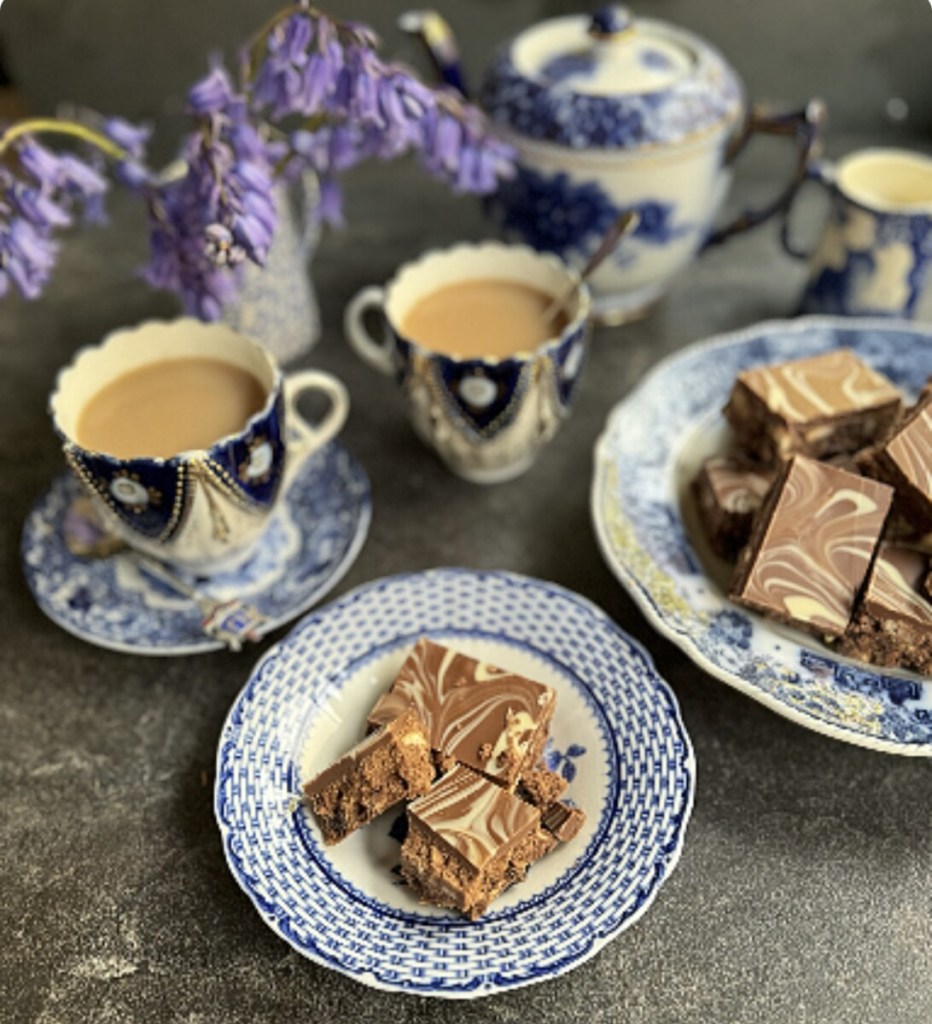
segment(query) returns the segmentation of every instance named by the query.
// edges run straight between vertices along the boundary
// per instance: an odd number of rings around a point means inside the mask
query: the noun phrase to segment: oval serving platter
[[[442,569],[387,578],[364,586],[307,617],[258,663],[227,717],[218,750],[215,810],[229,867],[266,924],[307,958],[376,988],[451,998],[482,996],[558,976],[586,960],[643,914],[678,860],[693,800],[695,769],[691,746],[671,690],[655,671],[648,655],[593,604],[555,585],[506,573]],[[300,785],[362,737],[367,711],[392,680],[407,652],[422,634],[554,686],[557,700],[547,761],[569,781],[568,796],[587,813],[582,832],[537,863],[477,921],[419,903],[397,875],[399,811],[389,812],[334,847],[325,847],[316,823],[299,798]]]
[[[605,560],[656,629],[674,641],[704,670],[785,716],[815,731],[878,751],[932,757],[932,680],[907,671],[878,668],[840,656],[811,637],[733,605],[727,598],[724,564],[717,566],[693,522],[688,486],[706,456],[726,449],[731,435],[721,413],[737,372],[753,365],[783,362],[846,346],[914,398],[932,372],[932,326],[880,319],[809,317],[769,322],[691,345],[664,360],[612,412],[596,447],[590,511]]]

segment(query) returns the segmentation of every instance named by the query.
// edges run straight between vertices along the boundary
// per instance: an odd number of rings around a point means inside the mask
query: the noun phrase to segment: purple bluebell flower
[[[11,178],[7,194],[7,201],[13,211],[27,222],[40,225],[48,229],[67,226],[73,221],[67,210],[53,199],[50,193],[27,185],[20,181]]]
[[[151,127],[146,125],[138,126],[118,117],[111,117],[103,120],[102,131],[110,140],[126,152],[126,157],[115,162],[114,175],[119,182],[136,193],[152,181],[152,173],[145,164],[146,147],[151,134]]]
[[[335,85],[340,71],[324,54],[313,53],[300,73],[300,78],[294,101],[294,112],[310,115],[320,110],[323,106],[324,101]]]
[[[4,169],[0,169],[0,297],[7,293],[11,284],[26,298],[37,298],[49,277],[58,251],[52,236],[52,228],[62,223],[62,211],[54,204],[48,207],[46,197],[26,188]]]
[[[7,292],[11,283],[27,298],[37,298],[50,275],[58,252],[53,232],[72,223],[75,209],[80,207],[87,219],[102,218],[103,198],[108,184],[106,178],[88,162],[69,153],[57,154],[26,133],[11,144],[11,151],[14,157],[10,167],[0,170],[0,295]]]
[[[119,117],[110,117],[103,120],[102,129],[103,133],[113,142],[133,158],[140,160],[144,158],[147,144],[151,134],[151,127],[147,125],[137,126]]]
[[[273,177],[269,159],[270,150],[250,120],[245,98],[235,93],[225,72],[218,65],[189,95],[190,109],[198,115],[197,127],[188,137],[184,148],[185,174],[150,191],[149,204],[151,230],[150,261],[146,276],[151,283],[180,293],[187,312],[205,319],[216,319],[237,290],[244,258],[264,265],[277,223],[277,212],[272,195]]]
[[[228,107],[233,99],[233,88],[228,75],[221,66],[215,65],[209,74],[199,81],[188,92],[188,104],[192,112],[198,115],[208,115],[221,112]]]
[[[268,109],[273,119],[280,119],[297,110],[302,84],[302,69],[306,66],[308,59],[307,51],[313,38],[313,24],[309,16],[302,12],[294,15],[273,29],[266,42],[267,56],[260,66],[251,89],[251,105],[256,110]]]
[[[332,176],[321,176],[319,184],[320,195],[316,211],[316,215],[320,221],[333,227],[340,227],[344,224],[343,211],[343,198],[342,187],[337,179]]]
[[[149,208],[151,228],[150,237],[150,261],[143,276],[154,286],[171,290],[180,295],[185,313],[206,320],[219,319],[224,304],[235,295],[239,284],[239,268],[234,255],[224,263],[218,262],[217,252],[205,252],[212,239],[219,242],[219,238],[213,231],[208,237],[208,230],[212,225],[204,226],[204,214],[196,192],[187,176],[165,186],[150,196]]]
[[[241,246],[237,245],[232,232],[225,225],[211,224],[205,230],[205,255],[214,266],[234,266],[240,263],[245,257],[245,253]]]

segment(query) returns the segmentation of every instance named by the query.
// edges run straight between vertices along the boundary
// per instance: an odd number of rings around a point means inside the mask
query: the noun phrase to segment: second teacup
[[[511,479],[526,471],[569,413],[587,351],[590,296],[580,278],[556,259],[523,246],[487,242],[431,252],[401,268],[387,286],[362,289],[346,307],[345,330],[348,341],[366,363],[385,374],[396,377],[415,431],[455,473],[477,483],[492,483]],[[383,309],[388,328],[380,340],[371,336],[364,322],[367,311]],[[557,320],[545,322],[544,311],[553,299],[569,296]]]

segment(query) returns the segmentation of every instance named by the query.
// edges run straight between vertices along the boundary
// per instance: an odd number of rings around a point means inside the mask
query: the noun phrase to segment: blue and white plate
[[[595,606],[556,585],[505,573],[442,569],[374,581],[307,617],[259,662],[230,712],[219,743],[215,806],[228,864],[266,924],[311,960],[378,988],[452,998],[483,996],[560,975],[587,959],[643,913],[678,860],[693,799],[695,771],[692,749],[671,690],[655,671],[648,655]],[[539,679],[557,690],[548,761],[569,780],[568,796],[587,814],[583,832],[533,866],[525,880],[509,890],[476,922],[419,903],[398,876],[399,846],[391,832],[400,812],[389,812],[335,847],[324,847],[316,822],[296,797],[302,784],[363,737],[366,714],[422,634]]]
[[[83,559],[69,551],[61,534],[64,515],[80,488],[70,473],[63,473],[37,502],[25,523],[22,541],[22,562],[27,582],[41,610],[60,626],[87,642],[111,649],[145,655],[183,655],[222,648],[222,644],[201,630],[202,613],[195,604],[149,574],[134,557],[122,553],[100,560]],[[202,579],[185,577],[208,596],[219,601],[240,599],[253,605],[268,618],[258,632],[264,635],[299,615],[331,590],[354,562],[365,540],[371,516],[370,484],[361,466],[337,440],[309,458],[273,515],[256,553],[238,570]]]
[[[728,568],[711,555],[694,522],[688,488],[704,457],[727,449],[732,437],[720,412],[737,373],[747,367],[815,355],[842,346],[850,348],[913,397],[932,372],[932,327],[896,321],[814,317],[765,323],[691,346],[666,359],[613,412],[597,445],[591,503],[594,524],[606,561],[655,627],[679,645],[701,668],[800,724],[851,743],[896,754],[932,755],[932,681],[909,672],[875,668],[837,655],[811,637],[737,607],[726,598]]]

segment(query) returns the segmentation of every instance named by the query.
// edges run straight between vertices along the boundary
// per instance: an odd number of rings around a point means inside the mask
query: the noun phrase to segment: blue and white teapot
[[[714,48],[690,32],[656,20],[634,19],[626,8],[609,5],[591,16],[572,15],[544,21],[524,31],[496,55],[480,90],[478,100],[500,133],[518,151],[518,172],[488,203],[489,211],[508,234],[581,268],[623,209],[637,210],[640,225],[590,279],[596,318],[619,323],[642,313],[666,292],[675,276],[702,248],[758,224],[786,208],[803,178],[824,121],[824,105],[814,100],[799,112],[774,114],[747,104],[739,77]],[[748,211],[727,227],[713,229],[713,222],[729,188],[733,159],[754,132],[794,138],[799,156],[791,180],[774,201],[760,211]],[[435,11],[405,14],[401,26],[421,37],[444,80],[462,90],[463,78],[451,30]]]

